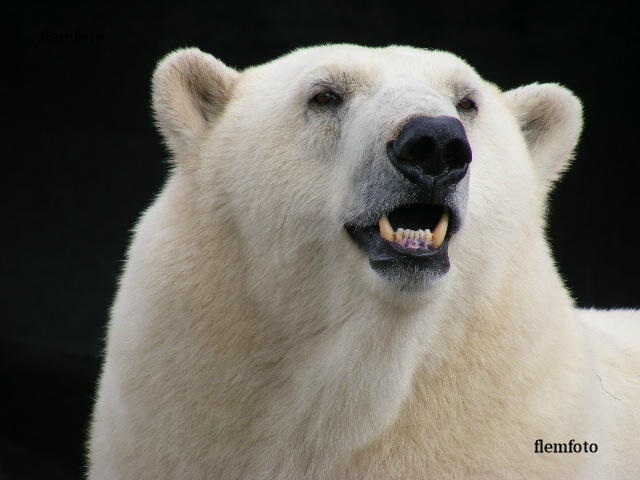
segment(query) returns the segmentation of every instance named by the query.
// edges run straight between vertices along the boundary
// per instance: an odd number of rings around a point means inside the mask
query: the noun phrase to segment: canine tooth
[[[432,234],[432,242],[436,248],[439,248],[442,244],[444,240],[445,235],[447,231],[449,218],[449,214],[446,209],[443,214],[435,228]]]
[[[394,241],[394,232],[388,219],[386,215],[380,218],[379,222],[380,234],[385,240],[390,241]]]

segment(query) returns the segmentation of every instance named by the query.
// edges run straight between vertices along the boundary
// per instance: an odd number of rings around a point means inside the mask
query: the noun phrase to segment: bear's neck
[[[545,385],[559,384],[556,377],[567,373],[557,366],[566,364],[565,358],[581,358],[581,354],[565,349],[574,315],[572,303],[555,270],[544,240],[540,238],[531,251],[513,258],[522,269],[513,269],[514,263],[507,260],[504,274],[483,297],[433,305],[410,311],[400,311],[382,301],[364,304],[357,312],[333,311],[335,322],[305,339],[297,338],[280,357],[279,376],[285,380],[278,392],[272,392],[267,423],[260,425],[268,438],[281,438],[286,451],[299,453],[300,462],[321,469],[323,460],[340,458],[359,448],[370,448],[385,435],[401,426],[405,435],[411,430],[431,432],[429,440],[437,448],[437,435],[455,435],[456,428],[469,428],[461,416],[470,415],[500,423],[505,432],[512,428],[514,419],[507,415],[500,419],[489,399],[498,395],[501,403],[522,405],[534,390],[545,392]],[[500,430],[500,425],[489,428],[493,434]]]

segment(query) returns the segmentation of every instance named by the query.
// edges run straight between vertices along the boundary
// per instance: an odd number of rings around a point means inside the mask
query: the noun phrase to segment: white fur
[[[111,318],[107,353],[92,425],[90,479],[361,479],[366,478],[633,479],[640,469],[640,376],[640,320],[637,312],[576,311],[558,275],[545,240],[544,213],[547,189],[568,162],[581,128],[580,104],[568,90],[555,85],[532,85],[504,93],[482,79],[467,65],[452,54],[401,47],[374,49],[343,45],[302,49],[267,64],[238,73],[196,49],[174,52],[159,65],[153,80],[156,119],[175,157],[175,169],[162,192],[138,223]],[[359,206],[360,169],[408,117],[415,114],[459,116],[454,100],[462,84],[477,90],[479,111],[475,119],[462,118],[473,151],[467,211],[463,226],[450,242],[451,270],[425,290],[405,292],[378,276],[343,230],[344,217]],[[340,82],[349,95],[341,117],[306,113],[310,84],[327,76]],[[534,454],[534,441],[540,437],[547,442],[590,441],[600,446],[596,454]]]

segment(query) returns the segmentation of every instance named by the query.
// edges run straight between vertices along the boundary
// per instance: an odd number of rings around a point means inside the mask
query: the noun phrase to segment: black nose
[[[387,143],[387,152],[390,160],[397,169],[405,176],[414,182],[426,185],[431,185],[435,182],[454,183],[462,179],[466,173],[472,156],[471,149],[467,139],[464,127],[458,118],[443,116],[438,117],[420,116],[411,119],[402,129],[396,140]]]

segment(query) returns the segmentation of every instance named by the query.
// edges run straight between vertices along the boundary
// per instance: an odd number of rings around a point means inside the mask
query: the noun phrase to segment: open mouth
[[[436,250],[442,246],[447,232],[449,221],[449,213],[445,206],[438,205],[407,205],[394,210],[381,217],[378,224],[378,233],[385,240],[389,242],[401,252],[405,250],[407,254],[418,253]]]
[[[346,230],[358,246],[368,255],[371,266],[385,277],[395,277],[427,273],[440,276],[449,270],[449,261],[447,249],[449,239],[456,229],[458,223],[455,215],[447,206],[438,204],[417,204],[405,205],[388,212],[380,217],[378,223],[364,227],[356,227],[345,225]]]

